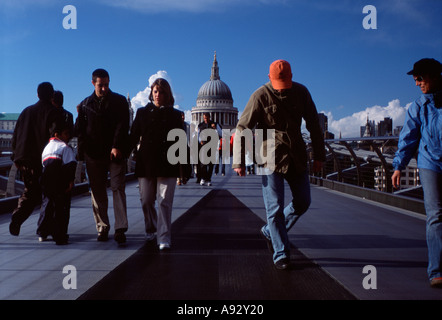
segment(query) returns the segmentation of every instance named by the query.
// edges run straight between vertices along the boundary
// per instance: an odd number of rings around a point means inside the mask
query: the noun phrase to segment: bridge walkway
[[[10,214],[0,215],[0,300],[144,299],[155,300],[351,300],[442,300],[442,291],[430,288],[426,275],[427,255],[425,236],[425,216],[380,204],[312,185],[312,206],[289,233],[293,247],[291,268],[285,271],[275,270],[265,241],[260,237],[259,230],[265,219],[259,176],[238,177],[230,172],[225,177],[214,176],[212,187],[203,187],[196,184],[194,179],[184,186],[177,186],[173,214],[173,246],[171,252],[163,253],[145,241],[143,220],[136,181],[128,182],[126,190],[128,207],[129,227],[126,246],[118,246],[112,239],[107,242],[97,242],[89,195],[80,195],[73,198],[69,231],[71,244],[57,247],[52,241],[39,242],[35,233],[38,211],[23,224],[19,238],[11,236],[8,229]],[[66,289],[63,284],[72,273],[62,270],[67,266],[74,266],[76,271],[76,289]],[[367,276],[375,277],[376,288],[368,289],[363,285]],[[112,204],[110,200],[110,217],[113,222]],[[368,273],[364,273],[365,266],[372,266]],[[290,202],[290,194],[286,191],[286,200]]]

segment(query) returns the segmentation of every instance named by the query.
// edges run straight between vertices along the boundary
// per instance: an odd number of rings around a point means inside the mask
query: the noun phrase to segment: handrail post
[[[340,144],[345,146],[350,153],[355,163],[357,170],[357,180],[358,186],[361,186],[362,184],[362,178],[359,161],[354,151],[346,141],[340,141]]]

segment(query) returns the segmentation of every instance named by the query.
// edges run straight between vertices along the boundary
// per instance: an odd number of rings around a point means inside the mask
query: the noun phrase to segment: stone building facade
[[[211,119],[212,120],[219,123],[223,129],[234,129],[238,121],[238,109],[233,106],[233,98],[230,89],[227,84],[220,79],[218,61],[215,53],[212,67],[210,80],[204,83],[200,88],[197,98],[195,107],[193,107],[191,112],[192,116],[191,124],[196,126],[203,121],[203,113],[210,113]]]

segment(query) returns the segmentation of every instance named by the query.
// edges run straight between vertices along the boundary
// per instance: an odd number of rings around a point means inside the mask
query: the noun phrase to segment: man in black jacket
[[[107,71],[103,69],[96,69],[92,75],[92,83],[94,87],[94,92],[77,106],[78,114],[76,121],[75,128],[78,138],[78,144],[79,160],[86,162],[86,167],[92,194],[93,213],[98,233],[98,241],[107,241],[110,225],[108,215],[107,179],[110,172],[111,186],[113,197],[115,224],[115,232],[114,239],[120,244],[126,241],[125,233],[128,227],[125,187],[125,179],[129,124],[129,107],[126,99],[122,95],[112,92],[109,88],[110,77]]]
[[[44,82],[39,85],[37,90],[39,101],[35,104],[28,107],[23,110],[19,117],[13,134],[12,145],[13,152],[12,159],[20,172],[24,182],[24,191],[19,200],[17,208],[13,211],[9,228],[11,235],[18,236],[20,232],[20,228],[22,224],[32,213],[36,205],[40,205],[42,198],[42,194],[39,180],[40,178],[42,169],[41,160],[42,151],[48,142],[50,137],[50,129],[54,124],[59,113],[57,109],[52,105],[51,101],[53,97],[54,91],[52,84],[48,82]]]

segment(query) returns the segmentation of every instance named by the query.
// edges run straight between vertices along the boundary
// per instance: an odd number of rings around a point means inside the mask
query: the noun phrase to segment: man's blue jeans
[[[427,218],[426,228],[426,232],[428,251],[428,257],[429,261],[428,266],[428,272],[429,280],[439,277],[442,277],[441,271],[442,267],[441,261],[442,255],[442,205],[441,201],[442,187],[442,174],[432,170],[419,168],[420,181],[422,185],[424,193],[424,199]]]
[[[267,219],[267,223],[262,230],[265,236],[271,239],[274,251],[273,260],[275,262],[281,259],[290,257],[290,245],[288,237],[288,232],[293,226],[302,214],[306,212],[309,207],[311,202],[309,177],[307,172],[300,174],[284,174],[273,172],[273,173],[262,176],[262,187],[264,203],[266,208]],[[292,194],[292,200],[284,209],[284,181],[287,181]]]

